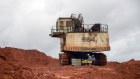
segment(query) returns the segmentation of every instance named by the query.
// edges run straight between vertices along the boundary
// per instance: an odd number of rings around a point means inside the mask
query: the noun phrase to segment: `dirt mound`
[[[58,60],[49,56],[48,56],[43,53],[36,50],[26,50],[14,48],[8,47],[4,48],[0,48],[0,79],[31,79],[36,78],[34,79],[38,78],[34,76],[35,74],[33,71],[32,73],[33,69],[31,68],[35,67],[42,66],[50,66],[50,65],[52,66],[58,64]]]
[[[132,59],[127,62],[120,63],[116,62],[107,62],[109,63],[105,66],[61,66],[58,64],[58,60],[46,55],[43,53],[36,50],[26,50],[14,48],[9,48],[9,47],[7,48],[0,48],[0,79],[140,79],[140,61]]]
[[[51,64],[53,61],[54,63],[58,60],[53,58],[49,56],[48,56],[43,53],[36,50],[26,50],[14,48],[7,47],[5,48],[0,48],[0,61],[8,61],[17,62],[21,62],[25,64],[35,65],[36,63],[36,65],[39,64],[40,66],[40,64],[44,65]]]

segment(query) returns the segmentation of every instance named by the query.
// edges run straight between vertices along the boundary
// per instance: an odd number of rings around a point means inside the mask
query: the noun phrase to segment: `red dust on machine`
[[[84,24],[83,18],[81,14],[80,13],[77,17],[75,16],[77,15],[73,14],[69,17],[60,17],[58,18],[56,23],[56,27],[52,27],[50,36],[60,38],[60,48],[62,53],[59,54],[59,60],[61,65],[102,65],[102,66],[107,64],[107,58],[105,54],[100,52],[107,51],[111,50],[110,49],[109,41],[108,26],[107,24],[99,24],[101,23],[95,24]]]

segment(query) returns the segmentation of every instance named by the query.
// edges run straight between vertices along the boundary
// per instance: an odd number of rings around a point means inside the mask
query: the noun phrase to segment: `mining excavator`
[[[52,27],[50,36],[60,38],[60,46],[61,53],[59,53],[59,61],[61,65],[98,65],[103,66],[107,64],[107,58],[105,54],[102,52],[106,51],[109,51],[110,49],[109,40],[108,25],[106,24],[97,23],[95,24],[84,24],[84,22],[82,14],[79,14],[77,17],[75,14],[71,14],[71,16],[69,17],[60,17],[57,19],[56,26],[54,27]]]

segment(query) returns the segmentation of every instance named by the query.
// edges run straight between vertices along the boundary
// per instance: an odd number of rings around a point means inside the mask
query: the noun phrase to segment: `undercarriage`
[[[74,65],[78,64],[79,65],[94,65],[103,66],[107,64],[107,59],[105,54],[103,53],[93,53],[89,52],[85,53],[86,52],[79,52],[81,53],[77,52],[63,52],[65,53],[60,53],[59,55],[59,59],[60,65],[73,65],[73,61],[75,64]],[[92,60],[88,59],[88,54],[90,56],[94,56],[95,58],[95,60],[94,60],[90,59]]]

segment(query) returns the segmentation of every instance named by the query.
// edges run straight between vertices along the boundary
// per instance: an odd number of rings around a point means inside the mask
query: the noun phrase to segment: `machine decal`
[[[83,37],[82,40],[82,42],[92,42],[90,41],[95,42],[95,37]]]

